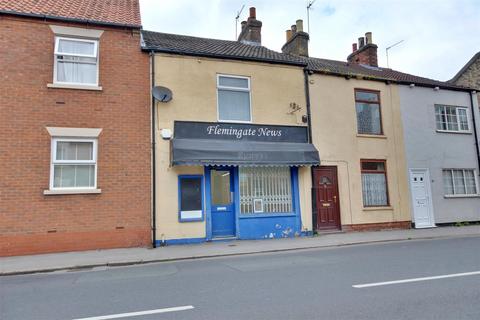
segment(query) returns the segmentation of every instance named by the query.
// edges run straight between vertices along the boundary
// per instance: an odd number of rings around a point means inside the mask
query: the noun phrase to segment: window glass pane
[[[378,96],[378,94],[376,93],[361,91],[357,91],[356,90],[355,95],[356,100],[368,101],[377,102],[379,101]]]
[[[370,170],[381,171],[381,172],[385,171],[385,163],[383,162],[362,162],[362,170]]]
[[[58,158],[55,160],[93,160],[93,142],[78,142],[58,141],[57,144],[56,157]]]
[[[446,109],[446,116],[447,126],[447,130],[458,131],[458,124],[457,119],[456,108],[447,106]]]
[[[240,181],[240,211],[242,214],[263,213],[289,213],[293,212],[291,180],[291,173],[289,167],[240,167],[239,171]]]
[[[437,130],[447,130],[446,115],[445,108],[442,106],[435,105],[436,122],[436,126]]]
[[[94,187],[95,183],[94,178],[95,165],[54,165],[54,188],[71,188],[78,187],[76,188],[87,187]]]
[[[381,134],[380,106],[377,104],[360,103],[356,103],[357,121],[358,129],[358,133],[363,134]]]
[[[202,210],[202,204],[201,181],[200,177],[190,178],[180,178],[180,211],[193,211]]]
[[[464,170],[465,178],[466,190],[466,194],[477,194],[476,186],[475,175],[473,170]]]
[[[457,112],[460,124],[460,130],[467,131],[469,130],[467,115],[467,113],[466,109],[459,108],[458,110],[457,108]]]
[[[463,170],[453,170],[453,177],[455,189],[455,194],[465,194],[466,192],[465,187],[463,174]]]
[[[249,92],[242,92],[219,89],[218,92],[218,104],[219,120],[244,121],[251,121],[250,112],[250,105]]]
[[[96,84],[97,82],[97,64],[74,62],[57,61],[57,82],[83,83]]]
[[[219,86],[224,86],[241,88],[248,89],[248,79],[240,78],[228,77],[220,76],[219,79]]]
[[[57,52],[62,53],[75,54],[92,55],[96,55],[95,50],[94,52],[95,47],[93,42],[74,41],[76,40],[59,39],[58,47]]]
[[[230,175],[230,171],[224,170],[211,170],[211,191],[212,205],[218,206],[221,205],[229,205],[231,202],[231,190],[230,183],[231,179]]]
[[[362,173],[362,182],[363,200],[364,206],[384,206],[388,205],[387,196],[387,191],[386,178],[385,174],[367,173]]]
[[[448,195],[452,195],[454,194],[453,183],[452,173],[451,170],[444,170],[443,173],[443,178],[445,194]]]

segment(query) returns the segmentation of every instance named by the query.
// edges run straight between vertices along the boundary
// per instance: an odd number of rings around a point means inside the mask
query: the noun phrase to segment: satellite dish
[[[165,87],[159,86],[157,86],[152,89],[152,94],[155,99],[160,102],[169,102],[172,98],[172,91],[169,89]]]

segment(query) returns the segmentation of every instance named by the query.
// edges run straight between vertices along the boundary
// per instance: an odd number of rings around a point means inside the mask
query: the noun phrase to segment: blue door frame
[[[207,214],[206,225],[207,229],[206,236],[207,241],[217,238],[226,237],[236,237],[238,228],[237,213],[238,196],[237,183],[237,170],[233,167],[205,167],[206,199],[206,208]],[[228,171],[230,174],[230,194],[233,194],[230,204],[222,205],[213,205],[211,195],[211,170],[217,170]]]

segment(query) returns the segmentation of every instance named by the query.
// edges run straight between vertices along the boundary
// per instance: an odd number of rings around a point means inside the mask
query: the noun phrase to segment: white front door
[[[415,228],[426,228],[435,226],[433,216],[433,206],[431,200],[431,194],[430,181],[429,174],[427,169],[410,169],[410,183],[412,196]]]

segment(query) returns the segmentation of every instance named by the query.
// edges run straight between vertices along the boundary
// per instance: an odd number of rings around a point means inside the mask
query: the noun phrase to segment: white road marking
[[[459,273],[436,276],[417,278],[408,279],[391,281],[374,283],[364,284],[353,285],[352,287],[357,288],[363,288],[389,285],[406,283],[424,281],[434,280],[441,279],[459,277],[475,275],[480,275],[480,271],[475,271],[473,272]]]
[[[100,316],[84,318],[80,318],[74,319],[72,320],[102,320],[115,319],[129,317],[133,317],[138,316],[155,314],[171,312],[183,311],[187,310],[194,309],[194,307],[190,305],[188,306],[184,306],[167,308],[151,310],[142,311],[126,313]]]

